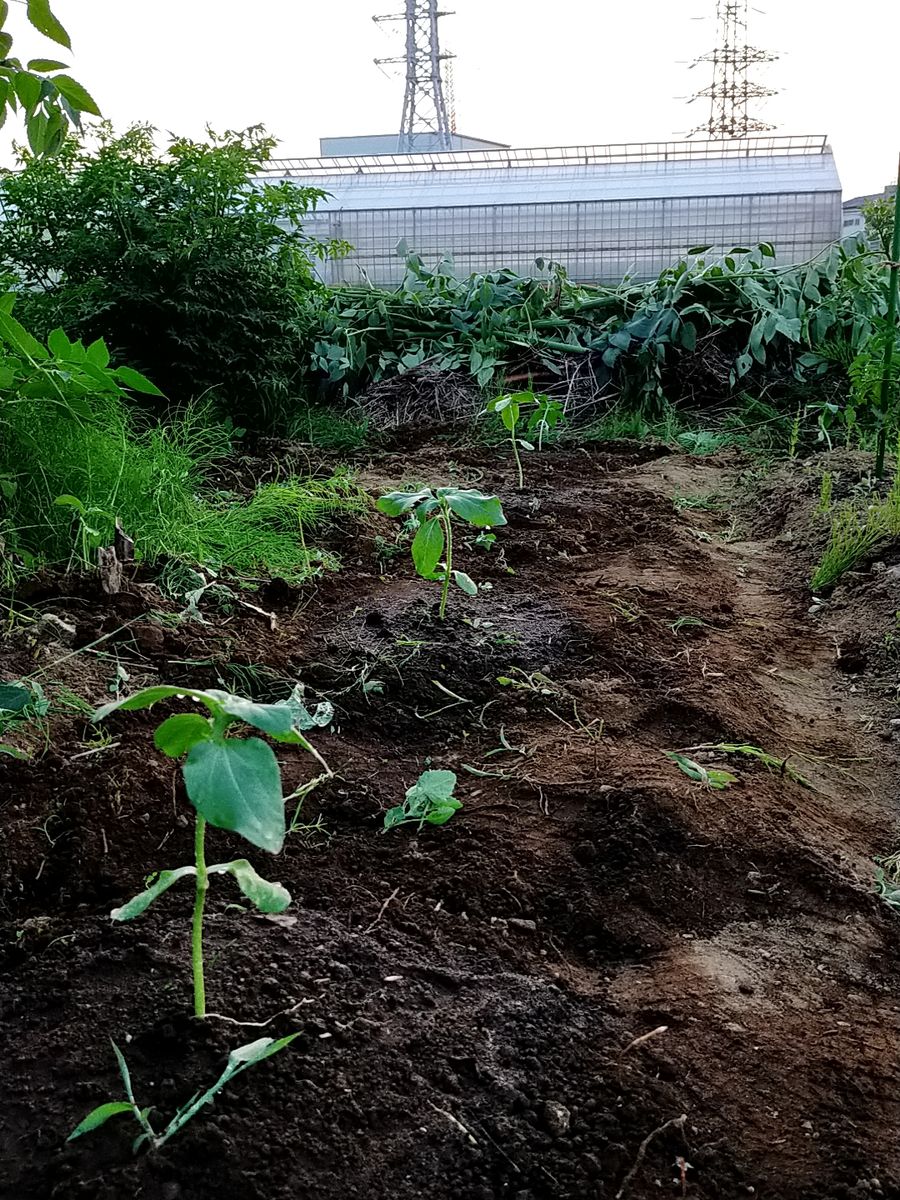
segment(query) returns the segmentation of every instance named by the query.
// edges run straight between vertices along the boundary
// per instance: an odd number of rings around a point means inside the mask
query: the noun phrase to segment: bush
[[[324,193],[290,184],[251,186],[247,181],[268,158],[275,143],[259,128],[218,136],[210,133],[208,143],[172,139],[164,157],[157,156],[152,128],[138,125],[119,138],[104,124],[95,150],[70,139],[53,159],[23,154],[21,172],[7,174],[0,186],[6,220],[0,223],[0,267],[19,281],[18,314],[40,338],[58,325],[87,342],[104,337],[115,359],[142,369],[177,405],[209,392],[224,412],[250,427],[268,427],[288,417],[300,373],[297,340],[298,302],[316,286],[312,260],[340,251],[340,245],[325,246],[302,232],[302,222]]]

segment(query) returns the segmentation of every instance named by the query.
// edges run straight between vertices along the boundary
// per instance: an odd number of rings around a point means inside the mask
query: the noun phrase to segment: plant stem
[[[886,436],[892,386],[892,363],[896,338],[896,323],[898,303],[898,285],[900,285],[900,248],[900,164],[898,164],[898,193],[895,199],[890,271],[888,287],[887,336],[885,344],[883,370],[880,394],[880,425],[877,442],[875,472],[876,478],[883,477],[886,446]]]
[[[517,468],[518,476],[518,487],[520,491],[524,486],[523,468],[517,442],[515,426],[511,433],[511,439],[513,452]]]
[[[192,931],[192,961],[194,996],[194,1015],[201,1018],[206,1016],[206,1006],[203,949],[203,918],[206,895],[208,888],[208,876],[205,857],[205,836],[206,820],[198,814],[196,819],[195,834],[195,850],[196,884]]]
[[[449,508],[443,501],[441,507],[441,519],[444,525],[446,556],[446,569],[442,589],[439,613],[440,619],[444,619],[447,605],[452,569],[453,550],[451,522]]]

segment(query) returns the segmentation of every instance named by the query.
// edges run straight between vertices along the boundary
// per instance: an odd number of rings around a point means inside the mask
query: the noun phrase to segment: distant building
[[[320,139],[320,154],[321,158],[390,155],[401,153],[423,153],[494,149],[507,149],[507,144],[471,137],[456,133],[451,134],[451,144],[448,151],[441,147],[437,133],[418,132],[411,135],[401,135],[397,133],[354,136],[326,137]],[[405,148],[411,140],[413,144],[410,149],[400,150],[401,140]]]
[[[848,237],[865,234],[865,219],[862,208],[867,204],[878,200],[895,196],[897,191],[897,184],[887,185],[881,193],[877,193],[859,196],[843,202],[842,209],[842,237]]]
[[[549,148],[487,148],[411,154],[333,155],[313,160],[270,160],[262,177],[321,188],[328,196],[304,222],[306,231],[324,240],[343,239],[355,248],[346,258],[323,264],[322,273],[329,284],[369,279],[373,284],[394,285],[404,277],[405,263],[397,248],[403,244],[431,265],[448,254],[460,275],[509,268],[523,275],[542,275],[534,260],[553,260],[579,282],[618,282],[627,274],[639,280],[651,279],[699,246],[713,255],[770,242],[780,265],[807,261],[841,236],[841,186],[828,140],[821,135]],[[340,139],[324,139],[331,147]]]

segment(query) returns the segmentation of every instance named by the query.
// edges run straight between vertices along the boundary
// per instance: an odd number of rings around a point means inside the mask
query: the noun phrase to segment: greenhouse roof
[[[840,192],[840,184],[830,147],[823,136],[742,139],[730,141],[665,143],[595,147],[476,151],[345,159],[273,160],[262,178],[296,179],[304,184],[317,186],[331,194],[320,209],[391,209],[641,199],[809,192]]]

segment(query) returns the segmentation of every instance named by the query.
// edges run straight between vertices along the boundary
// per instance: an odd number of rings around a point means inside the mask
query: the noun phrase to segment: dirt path
[[[674,1196],[824,1200],[900,1197],[900,1011],[896,917],[871,894],[872,858],[897,842],[896,769],[886,721],[859,680],[837,669],[837,635],[810,616],[791,542],[748,540],[727,499],[742,464],[647,452],[549,455],[533,462],[527,491],[517,496],[500,454],[457,454],[452,478],[501,492],[510,522],[489,554],[462,548],[465,569],[492,586],[475,601],[458,600],[444,627],[431,618],[432,592],[391,548],[396,528],[382,520],[342,547],[347,569],[309,597],[281,596],[275,633],[249,615],[201,626],[149,618],[172,607],[146,588],[105,607],[48,599],[82,644],[132,621],[113,641],[135,685],[152,679],[215,686],[253,680],[261,695],[300,679],[337,706],[335,729],[317,740],[338,777],[314,793],[277,869],[296,900],[287,923],[255,918],[214,897],[209,932],[214,1007],[275,1032],[304,1031],[288,1052],[248,1074],[157,1158],[132,1161],[122,1127],[65,1148],[63,1136],[94,1102],[119,1094],[107,1037],[125,1044],[138,1085],[166,1114],[218,1071],[226,1049],[254,1036],[218,1020],[199,1030],[186,1017],[188,896],[178,895],[132,926],[112,927],[105,914],[152,868],[186,862],[191,838],[172,768],[151,749],[153,716],[117,719],[114,746],[83,758],[84,721],[58,721],[49,753],[37,764],[4,764],[4,973],[0,982],[0,1021],[7,1061],[0,1139],[0,1195],[6,1200],[245,1197],[249,1200],[413,1200],[575,1200]],[[379,834],[380,817],[427,764],[456,770],[464,810],[444,829]],[[406,480],[449,481],[446,452],[433,448],[415,459],[383,457],[363,475],[372,490]],[[79,654],[53,675],[101,701],[110,661]],[[9,638],[8,676],[68,651]],[[734,774],[734,784],[717,791],[684,775],[667,751]],[[309,761],[282,754],[287,785],[309,778]],[[722,743],[754,745],[775,763],[706,748]]]

